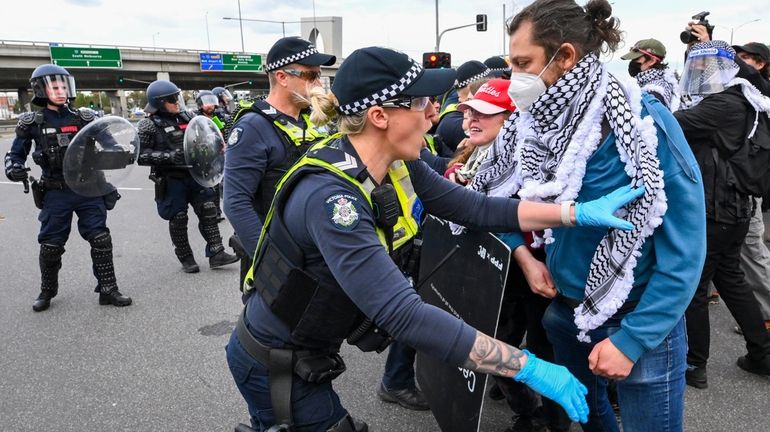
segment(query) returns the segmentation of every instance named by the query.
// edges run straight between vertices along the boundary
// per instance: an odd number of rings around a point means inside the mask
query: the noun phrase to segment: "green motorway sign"
[[[222,54],[223,70],[226,71],[251,71],[262,72],[262,56],[257,54]]]
[[[77,68],[122,68],[122,60],[120,50],[116,48],[99,48],[77,47],[62,47],[50,46],[50,52],[51,60],[53,64],[64,67]]]

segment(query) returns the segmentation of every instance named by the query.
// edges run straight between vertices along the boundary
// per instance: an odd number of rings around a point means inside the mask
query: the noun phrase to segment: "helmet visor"
[[[74,99],[76,96],[76,89],[74,77],[67,75],[47,75],[34,79],[38,81],[39,85],[33,87],[36,97],[48,99],[50,101],[62,100],[66,103],[66,99]]]
[[[232,95],[226,88],[224,91],[219,93],[219,99],[223,108],[230,112],[234,111],[235,107],[234,99]]]
[[[735,78],[739,68],[730,53],[720,48],[703,48],[690,51],[684,67],[684,72],[680,84],[683,95],[705,95],[718,93],[724,90],[729,82]]]
[[[208,105],[217,106],[218,104],[218,99],[215,95],[211,94],[207,94],[198,97],[198,103],[199,107],[204,107],[202,106]]]

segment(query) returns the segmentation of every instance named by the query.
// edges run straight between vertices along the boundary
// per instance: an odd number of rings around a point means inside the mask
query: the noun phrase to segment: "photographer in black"
[[[770,101],[745,79],[738,76],[739,70],[735,50],[723,41],[696,42],[689,50],[681,83],[684,106],[675,114],[702,170],[706,201],[707,233],[707,254],[700,282],[686,315],[689,350],[687,358],[689,366],[686,376],[687,384],[699,388],[707,388],[706,366],[709,354],[710,337],[709,332],[708,287],[712,281],[742,330],[747,343],[748,355],[738,358],[738,366],[753,374],[770,375],[770,336],[765,332],[759,307],[740,267],[740,254],[753,210],[753,201],[749,193],[736,185],[735,176],[734,156],[744,150],[749,138],[756,140],[770,140],[766,130],[756,130],[754,120],[770,114]],[[703,27],[691,23],[693,36],[704,40],[710,37]]]

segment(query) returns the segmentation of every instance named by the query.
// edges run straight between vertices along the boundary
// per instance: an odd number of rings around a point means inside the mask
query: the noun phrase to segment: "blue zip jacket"
[[[658,346],[682,317],[697,287],[705,258],[706,237],[705,201],[700,170],[693,154],[676,120],[663,104],[647,93],[643,93],[642,117],[652,116],[656,123],[658,142],[657,152],[664,175],[664,185],[668,208],[662,223],[646,241],[637,260],[634,276],[634,286],[627,299],[639,302],[635,309],[623,318],[619,330],[609,337],[613,344],[634,362],[644,353]],[[592,257],[606,231],[598,228],[580,227],[570,229],[560,228],[552,230],[556,241],[546,246],[547,264],[558,292],[571,299],[582,300]],[[585,202],[596,199],[629,182],[616,147],[614,133],[610,133],[588,161],[582,187],[576,201]],[[521,233],[507,233],[501,236],[513,249],[524,244]]]

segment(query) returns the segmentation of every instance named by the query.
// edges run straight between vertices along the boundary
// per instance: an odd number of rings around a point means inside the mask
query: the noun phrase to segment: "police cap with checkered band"
[[[314,45],[309,41],[295,36],[280,39],[272,46],[267,55],[267,63],[264,68],[267,73],[281,68],[290,64],[299,64],[309,66],[332,66],[336,61],[336,56],[320,53]]]
[[[338,101],[340,112],[344,114],[356,114],[380,103],[400,95],[413,97],[436,96],[444,93],[452,87],[456,78],[456,72],[452,69],[426,69],[403,53],[380,47],[369,47],[356,50],[347,57],[337,72],[331,89]]]

